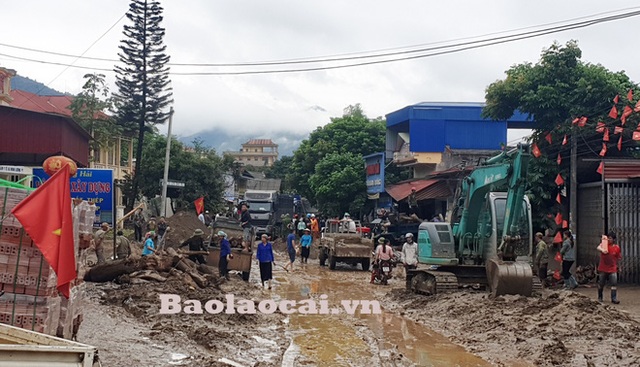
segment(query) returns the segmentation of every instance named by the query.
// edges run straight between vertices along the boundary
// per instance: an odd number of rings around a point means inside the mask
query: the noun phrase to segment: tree
[[[157,0],[132,0],[126,16],[132,24],[125,25],[123,33],[126,38],[121,41],[119,56],[122,66],[115,65],[116,79],[116,85],[119,90],[116,96],[118,100],[117,108],[119,123],[129,130],[138,134],[134,180],[133,182],[132,195],[129,199],[129,208],[133,205],[143,173],[143,149],[145,132],[152,131],[154,125],[165,122],[169,115],[167,108],[171,101],[171,90],[167,64],[170,58],[165,52],[167,48],[162,41],[166,30],[160,26],[163,9]]]
[[[101,74],[87,74],[83,76],[86,80],[81,92],[75,97],[69,107],[72,112],[72,116],[83,128],[89,132],[93,139],[90,145],[93,155],[102,147],[107,147],[111,141],[111,137],[119,135],[121,132],[120,126],[115,123],[113,118],[105,113],[113,108],[113,101],[110,96],[108,87],[105,81],[105,75]]]
[[[283,156],[274,162],[274,164],[265,172],[266,178],[273,179],[280,179],[282,183],[281,188],[283,192],[290,192],[293,186],[291,181],[293,161],[293,156]]]
[[[559,172],[566,180],[568,177],[570,144],[562,145],[565,136],[576,138],[578,143],[577,156],[598,158],[602,145],[603,134],[596,131],[596,124],[603,121],[614,137],[613,128],[621,123],[607,116],[613,104],[612,100],[617,94],[626,95],[628,90],[639,88],[622,72],[612,72],[600,65],[585,63],[580,60],[582,53],[574,40],[565,45],[553,44],[550,48],[543,50],[540,61],[536,64],[526,63],[516,65],[507,70],[505,79],[496,81],[486,88],[486,106],[483,112],[483,116],[499,120],[505,120],[511,117],[516,110],[529,114],[535,119],[535,128],[529,142],[535,143],[543,153],[541,157],[532,161],[529,168],[530,198],[533,204],[535,225],[541,228],[550,226],[549,214],[557,212],[556,195],[558,188],[554,181]],[[632,129],[625,129],[622,150],[618,151],[616,147],[618,136],[609,143],[609,155],[628,155],[636,150],[637,144],[630,138]],[[588,121],[581,128],[578,123],[583,115]],[[556,161],[558,154],[564,158],[559,166]],[[618,108],[622,109],[624,103],[619,103]],[[629,119],[634,121],[637,117],[633,116]],[[626,122],[632,126],[637,123]],[[550,144],[545,140],[552,139]]]
[[[349,153],[360,157],[360,170],[364,172],[362,156],[382,151],[385,147],[386,127],[383,119],[368,119],[359,105],[345,107],[343,116],[338,118],[331,118],[331,122],[323,127],[319,127],[310,134],[309,138],[303,141],[298,149],[294,152],[291,172],[291,182],[294,189],[300,194],[307,197],[312,201],[316,200],[316,192],[311,186],[309,181],[312,175],[316,174],[316,166],[324,157],[335,153],[340,154]],[[338,171],[343,167],[333,167]],[[335,162],[344,162],[339,160]]]
[[[343,153],[331,153],[324,157],[316,164],[315,171],[311,176],[309,180],[310,187],[313,191],[320,209],[324,212],[331,215],[339,215],[346,211],[357,211],[363,206],[366,200],[366,196],[365,173],[363,167],[362,155],[349,152]]]

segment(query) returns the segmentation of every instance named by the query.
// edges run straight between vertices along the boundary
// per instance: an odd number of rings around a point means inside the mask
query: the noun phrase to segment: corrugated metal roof
[[[249,145],[268,146],[278,146],[270,139],[251,139],[244,144],[242,145]]]
[[[449,187],[445,181],[437,180],[426,180],[417,180],[409,181],[390,186],[391,187],[386,188],[386,192],[396,201],[401,201],[407,198],[411,194],[412,188],[416,189],[416,200],[422,200],[447,197],[451,195]]]
[[[626,161],[604,161],[604,176],[605,180],[618,180],[625,179],[640,178],[640,160],[630,160]]]

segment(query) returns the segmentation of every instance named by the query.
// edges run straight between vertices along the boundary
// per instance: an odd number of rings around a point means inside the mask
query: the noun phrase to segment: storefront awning
[[[439,198],[447,198],[452,194],[447,182],[443,180],[433,180],[417,180],[409,181],[389,186],[386,190],[387,192],[394,200],[399,201],[405,200],[412,192],[412,188],[416,188],[416,198],[418,201],[423,200]]]

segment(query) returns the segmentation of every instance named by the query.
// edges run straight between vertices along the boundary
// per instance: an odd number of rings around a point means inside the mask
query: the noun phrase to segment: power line
[[[606,22],[623,19],[640,15],[640,10],[603,17],[525,32],[503,36],[448,45],[386,53],[340,58],[332,58],[291,61],[280,61],[256,63],[205,64],[170,64],[176,66],[262,66],[285,65],[307,63],[330,62],[363,59],[374,59],[384,57],[395,57],[390,59],[368,61],[349,64],[290,69],[256,70],[228,72],[170,72],[171,75],[195,76],[214,75],[244,75],[303,72],[327,70],[370,65],[431,57],[499,44],[511,42],[590,26]],[[26,58],[18,58],[22,60],[60,65],[69,65],[62,63],[58,63]],[[92,70],[111,71],[110,69],[71,65],[70,67],[84,68]],[[442,51],[410,56],[398,57],[394,56],[433,51],[442,50]],[[109,59],[87,58],[88,59],[107,61],[117,61]],[[14,57],[5,53],[0,55],[8,57]],[[586,19],[584,17],[575,19]],[[559,22],[549,24],[559,24]]]

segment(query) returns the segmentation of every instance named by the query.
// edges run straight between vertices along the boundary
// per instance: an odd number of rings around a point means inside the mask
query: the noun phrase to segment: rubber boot
[[[611,302],[614,304],[619,304],[620,302],[621,301],[617,300],[617,289],[611,289]]]
[[[598,288],[598,302],[602,303],[603,301],[603,289]]]

